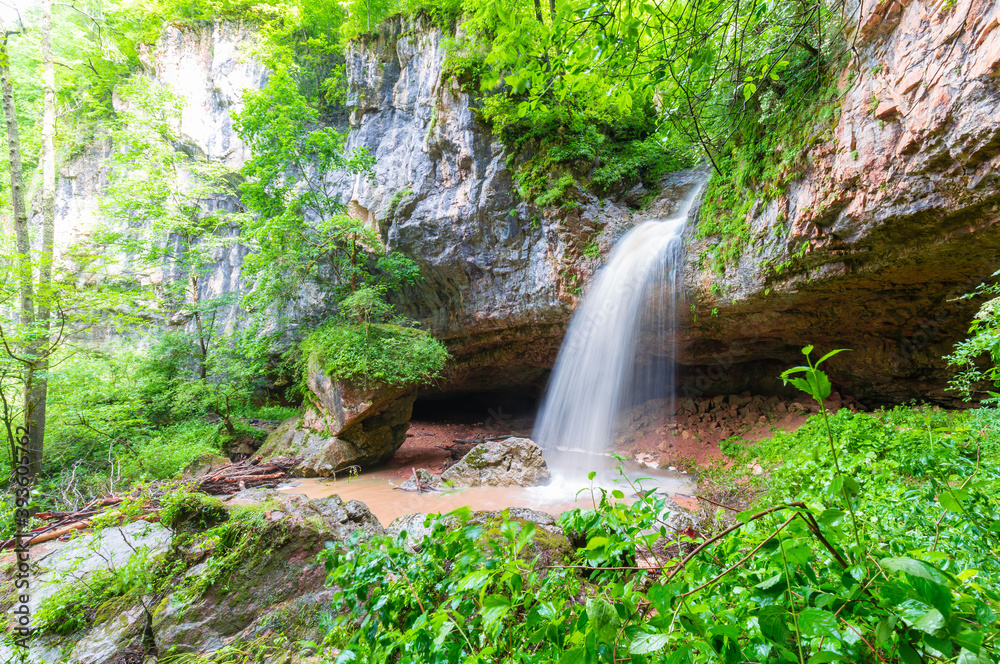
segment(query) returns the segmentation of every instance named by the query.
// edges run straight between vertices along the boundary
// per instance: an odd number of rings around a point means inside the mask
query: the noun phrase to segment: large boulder
[[[320,367],[312,365],[306,381],[310,389],[303,414],[286,420],[267,439],[261,451],[263,457],[291,456],[304,458],[297,471],[304,476],[329,476],[352,466],[365,467],[379,464],[389,459],[405,440],[416,392],[415,388],[378,384],[362,386],[351,381],[330,379]]]
[[[550,478],[551,474],[543,457],[541,448],[528,438],[511,437],[504,440],[492,441],[475,447],[460,461],[442,474],[442,479],[454,487],[495,486],[533,486],[546,483]]]
[[[192,594],[181,589],[164,597],[152,611],[152,630],[161,653],[211,652],[234,640],[248,641],[271,630],[290,636],[319,641],[322,636],[319,620],[333,600],[333,591],[324,585],[326,570],[317,557],[328,541],[345,542],[358,530],[366,537],[385,534],[382,526],[363,503],[352,501],[345,503],[337,496],[310,500],[302,496],[269,491],[263,522],[255,527],[264,529],[257,541],[262,545],[244,553],[239,563],[224,567],[213,583],[199,593]],[[206,574],[211,566],[209,559],[188,571],[189,576]]]

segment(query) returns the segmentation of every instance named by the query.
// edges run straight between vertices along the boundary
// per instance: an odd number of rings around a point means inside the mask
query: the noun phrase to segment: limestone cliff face
[[[874,403],[927,395],[944,398],[945,372],[940,358],[964,332],[974,304],[951,301],[994,272],[1000,241],[995,223],[1000,207],[1000,81],[1000,8],[984,0],[960,0],[946,11],[920,0],[889,0],[861,9],[852,80],[833,139],[810,149],[808,170],[781,198],[751,210],[752,245],[721,279],[697,268],[696,257],[713,240],[697,240],[692,222],[686,271],[686,318],[678,337],[684,389],[697,394],[778,388],[774,376],[797,359],[800,346],[851,347],[832,368],[842,390]],[[348,148],[365,147],[377,158],[375,182],[332,174],[331,181],[352,213],[377,228],[390,248],[404,252],[419,264],[424,280],[396,297],[403,310],[448,343],[456,362],[434,392],[540,388],[554,360],[567,320],[594,270],[616,239],[641,219],[664,216],[697,175],[682,172],[665,179],[662,197],[640,212],[633,197],[602,201],[578,191],[575,211],[540,210],[519,200],[502,149],[475,113],[476,103],[444,70],[446,53],[439,30],[421,20],[396,18],[348,50]],[[232,129],[231,112],[241,107],[242,90],[264,85],[267,70],[239,53],[252,34],[237,25],[191,29],[169,28],[147,60],[152,72],[188,100],[180,129],[194,150],[238,168],[248,156]],[[104,176],[100,162],[111,146],[98,146],[66,167],[59,188],[60,237],[84,231],[94,216]],[[247,249],[239,245],[221,252],[204,296],[242,288],[240,265]],[[296,308],[303,313],[322,315],[328,306],[321,293],[304,293]]]
[[[922,396],[949,400],[943,389],[948,375],[940,358],[966,330],[975,304],[953,301],[1000,269],[1000,169],[1000,5],[982,0],[961,0],[949,8],[918,0],[889,0],[863,7],[857,31],[859,56],[849,64],[852,79],[832,141],[815,146],[808,155],[809,171],[780,198],[749,212],[754,244],[719,282],[721,295],[711,294],[712,275],[698,271],[693,261],[704,244],[693,240],[689,251],[688,284],[700,301],[698,322],[691,320],[681,336],[681,359],[689,366],[687,383],[692,390],[725,389],[724,383],[760,379],[801,358],[797,348],[813,342],[825,349],[848,346],[855,352],[842,354],[831,367],[844,390],[878,404]],[[792,260],[780,274],[775,267]]]
[[[263,87],[268,75],[264,67],[243,55],[242,50],[253,38],[253,31],[241,25],[220,24],[197,29],[189,29],[172,26],[166,28],[155,48],[143,55],[146,72],[159,82],[170,86],[184,101],[179,129],[186,150],[199,157],[224,161],[230,168],[237,169],[245,163],[248,153],[232,128],[232,112],[241,109],[244,89]],[[59,247],[67,247],[86,235],[98,222],[101,195],[108,182],[105,160],[114,148],[108,140],[89,147],[79,156],[68,161],[60,171],[57,187],[56,212],[56,239]],[[229,248],[216,250],[214,269],[209,279],[204,282],[202,296],[213,296],[239,289],[242,285],[240,266],[248,249],[236,243]],[[223,324],[230,327],[237,323],[231,310]],[[185,324],[182,319],[173,324]]]

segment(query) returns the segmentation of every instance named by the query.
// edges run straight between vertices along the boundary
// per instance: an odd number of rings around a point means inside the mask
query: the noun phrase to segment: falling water
[[[650,398],[673,397],[674,357],[668,344],[675,322],[677,283],[681,266],[681,239],[686,219],[701,187],[694,185],[671,218],[643,222],[631,230],[616,244],[573,317],[556,361],[534,432],[534,439],[546,450],[568,450],[604,455],[614,435],[619,417],[625,410]],[[596,464],[594,458],[582,459],[577,456],[574,464],[582,471]],[[641,344],[644,351],[650,346],[657,355],[636,352],[644,335],[653,335],[651,344]],[[559,455],[556,466],[567,464],[566,455]]]

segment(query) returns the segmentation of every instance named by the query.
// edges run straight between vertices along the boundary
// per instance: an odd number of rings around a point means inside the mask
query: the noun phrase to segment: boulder
[[[33,570],[29,605],[33,619],[37,621],[40,606],[77,584],[87,582],[95,572],[125,568],[137,553],[151,560],[167,552],[172,536],[168,529],[157,523],[136,521],[123,526],[107,528],[99,532],[84,534],[66,543],[59,542],[33,547],[31,551]],[[82,633],[67,636],[45,633],[36,635],[31,647],[30,662],[50,662],[65,661],[101,664],[116,662],[120,654],[140,648],[146,621],[143,603],[150,600],[145,597],[129,597],[110,601],[98,608],[91,628]],[[14,556],[6,555],[0,577],[0,608],[6,613],[13,606],[16,595],[13,566],[6,565]],[[0,644],[0,662],[16,661],[14,654],[7,644]]]
[[[330,606],[334,592],[325,586],[326,570],[317,557],[327,542],[344,542],[359,530],[365,538],[384,534],[384,529],[364,504],[357,501],[344,502],[337,496],[311,500],[299,495],[287,495],[271,490],[265,496],[263,523],[253,527],[265,529],[258,541],[263,545],[243,554],[238,564],[223,567],[212,584],[194,595],[182,585],[162,598],[153,609],[151,625],[160,653],[211,652],[233,641],[248,641],[271,630],[293,638],[319,641],[321,616]]]
[[[488,442],[475,447],[461,460],[442,474],[442,479],[452,487],[497,486],[533,486],[545,483],[550,479],[550,473],[542,454],[541,448],[529,439],[512,437],[504,440]]]
[[[383,385],[362,386],[347,380],[332,380],[321,368],[312,365],[306,382],[310,389],[303,414],[287,420],[269,435],[260,452],[263,457],[291,456],[304,458],[297,471],[304,476],[329,476],[352,466],[365,467],[379,464],[390,458],[405,440],[416,392],[414,388]]]
[[[81,585],[94,583],[97,574],[117,574],[132,567],[153,570],[158,594],[132,592],[103,599],[90,609],[89,625],[65,635],[43,630],[35,635],[30,662],[85,662],[89,664],[114,664],[137,661],[148,654],[147,639],[151,636],[161,655],[214,652],[228,643],[249,641],[277,633],[290,640],[322,640],[323,619],[332,602],[333,590],[325,586],[326,570],[317,556],[331,542],[343,543],[359,532],[362,539],[384,534],[385,530],[362,502],[344,502],[337,496],[317,499],[254,488],[255,506],[232,508],[226,526],[229,536],[248,537],[249,545],[233,549],[222,547],[218,537],[193,529],[174,534],[160,524],[141,521],[84,534],[70,542],[41,545],[32,549],[35,571],[31,586],[31,610],[37,620],[40,605]],[[14,576],[7,555],[0,570],[0,608],[7,610],[13,604]],[[14,654],[6,644],[0,644],[0,661],[14,661]]]

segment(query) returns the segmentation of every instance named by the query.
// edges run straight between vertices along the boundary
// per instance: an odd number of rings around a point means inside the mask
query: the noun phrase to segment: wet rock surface
[[[793,399],[744,393],[711,397],[652,400],[630,410],[621,420],[612,449],[650,467],[689,471],[723,456],[725,446],[740,441],[752,441],[771,436],[775,430],[793,430],[820,411],[819,405],[804,394]],[[828,412],[835,413],[842,407],[855,411],[864,410],[864,406],[851,397],[834,392],[824,403]]]
[[[413,470],[413,475],[402,483],[399,488],[403,490],[414,492],[420,492],[438,489],[442,484],[441,478],[435,475],[430,471],[423,468]]]
[[[503,440],[492,441],[476,446],[457,463],[446,470],[441,477],[450,487],[498,486],[533,486],[546,483],[551,475],[540,449],[531,439],[511,437]]]

